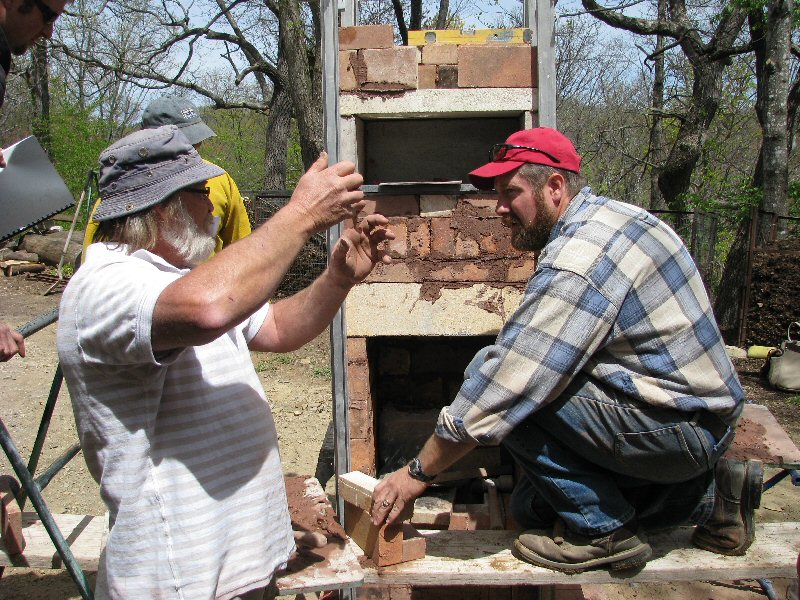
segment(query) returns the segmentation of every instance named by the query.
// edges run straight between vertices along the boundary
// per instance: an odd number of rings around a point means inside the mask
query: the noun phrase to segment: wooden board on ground
[[[800,468],[800,451],[781,427],[767,407],[754,404],[746,404],[738,425],[733,445],[726,454],[727,457],[741,459],[757,459],[768,465],[794,469]]]
[[[406,563],[380,568],[365,568],[364,584],[435,586],[499,586],[598,583],[662,582],[708,580],[724,580],[796,577],[795,565],[800,547],[800,522],[757,524],[756,541],[744,557],[728,557],[693,548],[690,542],[692,528],[684,527],[649,536],[655,557],[640,571],[615,574],[605,570],[589,571],[580,574],[570,575],[535,566],[517,559],[511,552],[517,531],[483,531],[479,532],[427,530],[421,532],[427,540],[426,558]]]
[[[105,544],[107,532],[107,516],[90,516],[67,514],[54,514],[53,518],[81,568],[86,571],[97,571],[99,556]],[[64,565],[42,523],[35,512],[24,512],[22,516],[22,533],[26,543],[23,555],[9,555],[4,544],[0,540],[0,566],[33,567],[47,569],[63,569]]]

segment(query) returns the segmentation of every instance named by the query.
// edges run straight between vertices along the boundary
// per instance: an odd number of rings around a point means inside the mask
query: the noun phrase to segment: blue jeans
[[[601,387],[580,374],[555,401],[534,412],[503,441],[524,475],[517,483],[511,499],[511,512],[522,527],[535,529],[551,527],[556,517],[562,518],[569,529],[583,535],[596,536],[608,533],[635,519],[645,528],[666,527],[688,522],[704,524],[713,509],[714,493],[713,467],[733,440],[732,428],[719,441],[704,428],[692,422],[694,414],[648,405]],[[483,362],[480,352],[467,369],[466,377]]]

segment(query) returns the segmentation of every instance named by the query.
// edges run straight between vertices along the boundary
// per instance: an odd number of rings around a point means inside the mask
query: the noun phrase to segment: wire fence
[[[327,264],[327,248],[326,237],[324,233],[318,233],[313,236],[297,256],[276,292],[276,297],[286,297],[298,292],[306,287],[323,272]],[[250,221],[253,228],[265,222],[287,203],[291,195],[291,190],[279,190],[277,191],[246,191],[242,192]]]

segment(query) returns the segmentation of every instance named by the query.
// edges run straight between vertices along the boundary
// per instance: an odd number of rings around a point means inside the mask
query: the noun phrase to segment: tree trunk
[[[657,210],[666,208],[666,204],[658,188],[658,170],[663,160],[663,122],[665,69],[664,46],[665,36],[658,34],[656,38],[654,65],[654,73],[651,104],[653,116],[649,142],[650,149],[649,153],[650,173],[650,209]],[[666,0],[658,0],[658,20],[667,19],[667,9]]]
[[[410,13],[409,30],[420,30],[422,27],[422,0],[411,0],[410,7],[411,5]]]
[[[278,4],[280,25],[279,35],[284,56],[287,64],[290,84],[288,88],[293,104],[298,126],[303,162],[307,169],[323,150],[322,134],[323,130],[323,108],[319,100],[321,96],[321,73],[319,53],[319,28],[315,26],[315,44],[313,52],[306,44],[305,29],[301,16],[300,6],[296,0],[280,0]],[[319,7],[318,3],[310,3],[309,8],[318,13]]]
[[[435,28],[439,30],[445,29],[447,27],[449,12],[449,0],[440,0],[438,13],[437,15]]]
[[[408,45],[408,29],[405,22],[404,12],[401,0],[392,0],[392,4],[394,11],[396,20],[403,45]]]
[[[26,76],[33,103],[38,113],[32,122],[32,131],[46,152],[50,155],[52,151],[51,136],[50,110],[49,73],[48,53],[47,42],[43,41],[34,45],[31,50],[31,63]]]
[[[763,97],[763,101],[757,104],[764,117],[760,119],[763,131],[762,151],[763,159],[763,210],[781,216],[786,216],[788,209],[788,151],[787,128],[787,103],[789,87],[788,65],[791,17],[790,0],[771,0],[767,5],[767,20],[764,38],[765,44],[764,67],[762,71],[763,84],[758,82],[758,94]]]
[[[266,134],[266,145],[264,190],[277,190],[286,189],[286,180],[288,157],[288,147],[292,118],[292,101],[287,86],[278,83],[275,87],[271,101]],[[288,68],[282,56],[278,61],[278,69],[282,81],[288,81]]]

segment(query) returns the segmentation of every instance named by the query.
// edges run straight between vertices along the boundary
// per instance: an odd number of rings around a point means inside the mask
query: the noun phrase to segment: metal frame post
[[[538,125],[556,128],[556,80],[555,57],[555,26],[553,4],[552,0],[525,0],[523,7],[523,26],[534,29],[537,48],[538,95]],[[535,23],[531,23],[532,15]]]
[[[346,333],[344,310],[341,306],[331,324],[330,330],[334,437],[334,462],[337,478],[336,485],[338,491],[338,475],[350,472],[349,432],[347,374]],[[324,139],[331,163],[339,161],[339,109],[338,40],[339,0],[323,0],[322,19],[323,81],[322,93],[324,104]],[[327,231],[327,241],[329,254],[341,235],[342,227],[339,223]],[[344,511],[343,501],[337,492],[337,513],[342,520]],[[353,11],[355,4],[354,0],[348,0]]]

